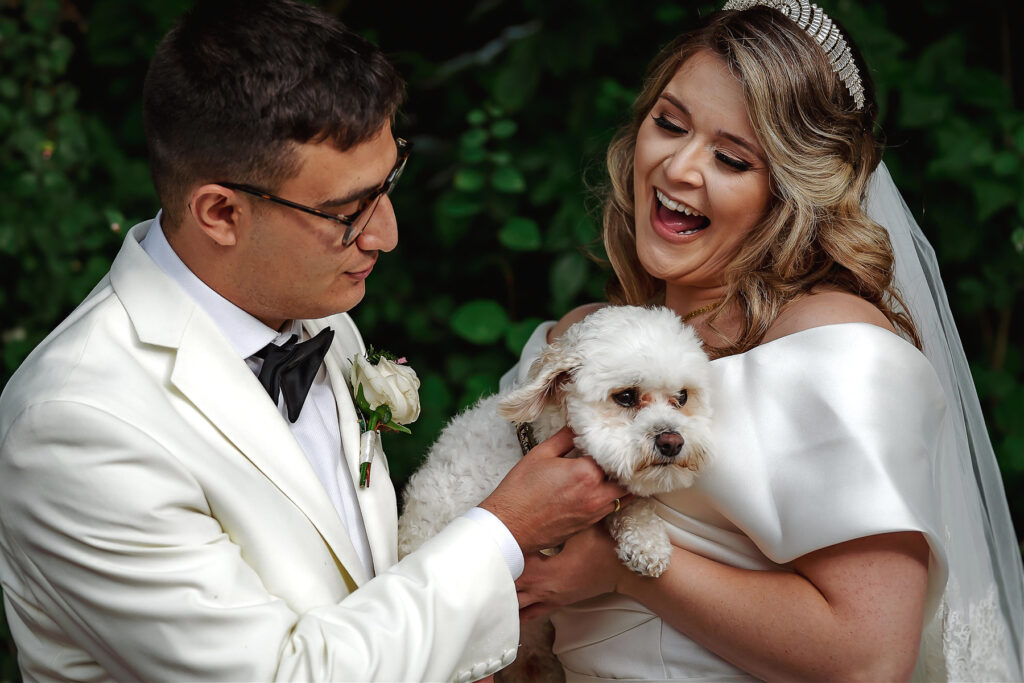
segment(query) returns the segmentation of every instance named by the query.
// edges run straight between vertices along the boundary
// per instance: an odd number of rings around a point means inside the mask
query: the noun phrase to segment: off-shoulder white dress
[[[715,452],[712,464],[691,487],[658,497],[660,515],[668,524],[673,544],[729,565],[756,570],[789,570],[787,563],[811,551],[868,535],[907,530],[923,531],[931,547],[927,620],[934,612],[946,582],[946,564],[933,491],[931,457],[938,447],[946,399],[932,367],[918,349],[892,333],[867,323],[845,323],[809,329],[712,362]],[[644,606],[622,595],[606,595],[565,608],[552,615],[556,630],[555,650],[566,671],[567,681],[626,680],[748,680],[749,676],[671,627]],[[502,382],[524,378],[530,361],[543,346],[549,325],[542,325],[524,348],[523,359]]]

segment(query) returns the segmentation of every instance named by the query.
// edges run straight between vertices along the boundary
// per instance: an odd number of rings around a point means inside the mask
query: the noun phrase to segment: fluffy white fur
[[[552,435],[568,422],[577,434],[574,444],[631,492],[642,497],[689,486],[710,456],[709,364],[695,333],[668,308],[606,307],[575,324],[545,349],[532,366],[524,386],[484,399],[452,420],[429,451],[424,465],[412,476],[404,492],[404,511],[399,523],[399,555],[405,556],[465,511],[483,501],[522,456],[512,423],[532,422],[538,442]],[[606,519],[621,560],[634,571],[657,577],[667,568],[671,552],[668,536],[652,502],[642,499]]]
[[[577,434],[574,444],[632,492],[643,497],[690,485],[710,456],[710,405],[707,391],[709,366],[696,334],[668,308],[605,307],[572,326],[533,363],[526,384],[507,393],[486,398],[452,420],[429,451],[424,465],[412,476],[404,492],[404,511],[399,521],[399,555],[403,557],[446,526],[453,519],[485,499],[523,455],[512,423],[531,422],[538,442],[552,435],[568,422]],[[643,498],[605,519],[621,560],[633,570],[645,575],[659,576],[669,564],[671,546],[664,526],[651,501]],[[498,673],[498,681],[563,681],[563,671],[551,651],[554,632],[547,619],[523,623],[519,655],[511,667]],[[666,447],[670,452],[676,440],[683,442],[677,454],[666,457],[658,448],[659,434],[674,433]],[[626,408],[618,403],[632,389],[637,405]],[[687,400],[680,405],[683,390]]]

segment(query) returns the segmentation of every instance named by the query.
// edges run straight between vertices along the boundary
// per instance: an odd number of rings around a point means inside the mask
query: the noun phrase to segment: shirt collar
[[[288,321],[281,332],[266,325],[222,296],[206,284],[187,267],[168,242],[162,228],[162,210],[157,216],[150,230],[140,244],[157,266],[180,286],[210,317],[241,358],[248,358],[271,342],[284,340],[293,334],[301,335],[301,324],[295,320]]]

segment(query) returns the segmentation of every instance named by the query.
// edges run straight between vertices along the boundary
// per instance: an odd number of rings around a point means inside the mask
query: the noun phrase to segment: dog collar
[[[515,427],[517,437],[524,457],[528,451],[535,447],[536,443],[531,423],[517,423]]]

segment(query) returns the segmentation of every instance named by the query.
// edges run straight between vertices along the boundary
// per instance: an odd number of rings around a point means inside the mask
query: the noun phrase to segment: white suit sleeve
[[[269,592],[213,515],[196,479],[177,459],[132,425],[109,413],[77,402],[53,401],[30,407],[17,417],[0,448],[0,562],[8,611],[22,650],[21,662],[27,676],[33,678],[33,663],[62,653],[32,649],[55,638],[70,639],[117,680],[470,680],[487,675],[514,659],[518,630],[516,594],[500,551],[486,531],[469,519],[459,519],[416,552],[337,603],[298,614]],[[33,633],[45,634],[49,638],[33,641]]]

